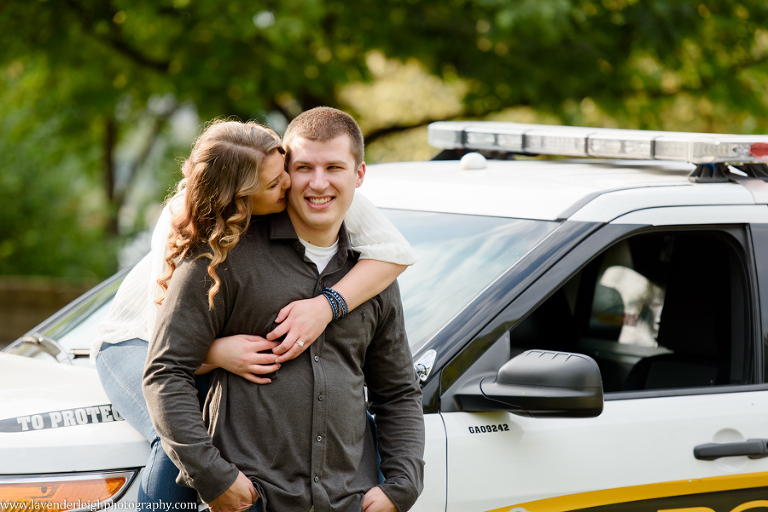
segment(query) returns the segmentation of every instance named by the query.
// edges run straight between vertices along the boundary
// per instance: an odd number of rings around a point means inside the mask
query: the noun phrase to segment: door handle
[[[768,457],[768,440],[764,439],[750,439],[744,442],[724,443],[710,443],[699,445],[694,448],[694,455],[696,459],[712,461],[722,457],[741,456],[746,456],[752,459]]]

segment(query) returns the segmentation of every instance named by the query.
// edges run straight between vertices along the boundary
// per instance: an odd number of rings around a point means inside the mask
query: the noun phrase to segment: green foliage
[[[4,155],[0,177],[0,204],[4,205],[0,219],[0,275],[44,275],[79,280],[94,280],[116,269],[114,248],[105,243],[104,199],[92,173],[83,171],[93,168],[100,157],[98,149],[90,146],[80,137],[68,137],[67,115],[59,116],[53,107],[45,113],[38,108],[48,106],[52,95],[41,94],[50,78],[42,67],[32,65],[23,75],[24,81],[41,83],[16,83],[2,90],[6,105],[0,128],[0,154]]]
[[[156,192],[138,202],[163,197],[175,176],[178,158],[188,151],[190,138],[177,141],[169,125],[180,108],[191,106],[201,119],[230,116],[263,120],[277,112],[288,120],[304,109],[323,104],[339,106],[360,116],[371,140],[443,117],[480,117],[527,108],[562,123],[661,129],[768,132],[768,96],[764,94],[768,73],[768,5],[762,0],[404,0],[256,0],[63,0],[32,0],[0,3],[0,146],[8,156],[0,161],[0,193],[5,201],[0,217],[0,273],[105,274],[116,250],[118,224],[131,233],[142,222],[118,222],[140,174],[156,176]],[[432,74],[430,80],[408,82],[396,95],[412,97],[402,117],[392,116],[393,108],[368,108],[362,82],[392,83],[388,65],[371,70],[372,54],[398,60],[408,69]],[[66,251],[81,255],[70,263],[36,261]],[[411,106],[430,101],[443,105]]]
[[[439,77],[457,76],[472,81],[473,87],[466,99],[468,112],[481,114],[509,106],[530,105],[550,111],[562,110],[564,100],[588,97],[622,111],[626,96],[667,97],[683,92],[744,107],[764,106],[755,89],[755,72],[764,75],[768,5],[759,0],[711,0],[699,3],[679,0],[452,0],[441,2],[423,0],[359,1],[288,0],[278,3],[235,0],[225,2],[183,0],[154,2],[75,0],[59,2],[37,1],[6,4],[0,14],[0,27],[9,43],[1,46],[0,57],[7,66],[24,54],[44,55],[55,79],[66,81],[70,104],[99,117],[113,113],[121,98],[129,97],[139,111],[153,97],[171,94],[179,104],[194,103],[203,119],[221,115],[259,117],[275,109],[289,116],[317,104],[333,104],[340,86],[371,77],[365,62],[366,53],[376,48],[391,58],[416,58]]]

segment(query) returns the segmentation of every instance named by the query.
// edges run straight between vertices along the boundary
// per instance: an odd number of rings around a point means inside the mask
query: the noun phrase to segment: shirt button
[[[324,399],[324,395],[320,394],[318,397],[318,401],[323,401]]]
[[[314,359],[317,363],[319,360],[319,356],[315,355],[314,358]]]
[[[318,435],[316,439],[317,439],[317,442],[321,442],[322,440],[322,436],[320,436]]]
[[[314,482],[319,482],[319,477],[317,476],[314,477]]]

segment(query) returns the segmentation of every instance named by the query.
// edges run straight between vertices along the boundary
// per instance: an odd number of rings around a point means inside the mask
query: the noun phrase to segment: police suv
[[[370,165],[361,191],[387,213],[414,247],[420,260],[400,278],[408,333],[423,392],[427,438],[425,488],[414,511],[668,511],[727,512],[768,510],[768,305],[768,137],[618,130],[476,122],[447,122],[430,125],[430,143],[442,150],[432,161]],[[123,272],[92,290],[0,353],[0,508],[17,511],[23,501],[52,511],[84,510],[135,501],[139,473],[148,456],[148,444],[111,406],[88,359],[88,348],[123,276]],[[548,160],[530,155],[558,155]]]

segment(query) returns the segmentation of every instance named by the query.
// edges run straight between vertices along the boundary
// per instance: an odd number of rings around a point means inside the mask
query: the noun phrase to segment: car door
[[[759,279],[751,226],[763,233],[768,217],[765,205],[660,208],[625,215],[592,235],[523,293],[443,370],[440,406],[447,438],[447,511],[695,510],[699,512],[766,509],[768,475],[768,388],[765,384],[758,283]],[[458,397],[473,381],[494,376],[503,363],[526,349],[558,350],[589,355],[597,361],[603,377],[605,399],[603,412],[594,418],[531,418],[500,410],[465,412]]]

